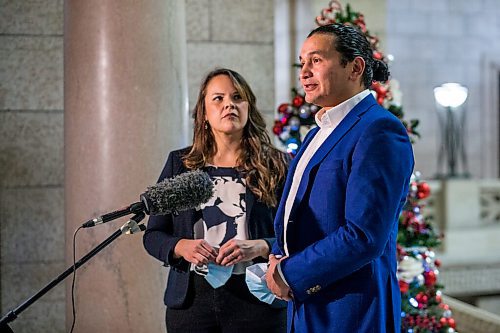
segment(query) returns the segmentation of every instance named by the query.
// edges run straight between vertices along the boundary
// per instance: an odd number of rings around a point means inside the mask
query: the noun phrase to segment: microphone
[[[196,170],[183,173],[171,178],[167,178],[152,186],[147,187],[146,191],[140,195],[140,201],[132,204],[119,210],[105,214],[97,218],[85,222],[82,226],[84,228],[92,227],[99,224],[108,222],[115,219],[131,214],[136,214],[143,212],[149,215],[166,215],[172,213],[176,214],[180,211],[194,208],[208,201],[213,196],[213,184],[208,174],[200,170]]]
[[[197,207],[202,204],[207,202],[213,195],[213,190],[214,186],[208,174],[200,170],[196,170],[180,174],[172,178],[167,178],[156,184],[147,188],[146,192],[141,195],[141,200],[144,204],[146,213],[152,215],[165,215],[171,213],[175,213]]]

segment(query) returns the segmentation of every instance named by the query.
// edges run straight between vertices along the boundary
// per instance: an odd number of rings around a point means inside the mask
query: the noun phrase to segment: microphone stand
[[[13,333],[12,329],[7,325],[18,317],[17,316],[32,304],[76,270],[86,262],[112,242],[122,234],[131,234],[143,231],[147,228],[142,224],[138,224],[145,218],[145,213],[141,211],[137,213],[119,229],[83,257],[77,262],[62,273],[43,288],[24,302],[1,318],[0,323],[0,333]]]

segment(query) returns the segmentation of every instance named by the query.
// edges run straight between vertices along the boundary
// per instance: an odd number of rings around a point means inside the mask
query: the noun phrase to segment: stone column
[[[64,97],[66,262],[72,265],[72,243],[74,230],[85,221],[137,201],[144,190],[156,181],[169,150],[186,145],[188,116],[187,103],[185,15],[184,1],[122,0],[65,0],[64,46],[65,76]],[[164,269],[160,263],[147,255],[142,245],[142,234],[121,236],[78,270],[75,294],[77,318],[75,332],[164,332],[164,308],[162,300],[165,283]],[[76,241],[77,260],[122,226],[128,218],[122,219],[79,231]],[[70,282],[68,277],[67,290],[66,325],[69,329],[72,320]]]

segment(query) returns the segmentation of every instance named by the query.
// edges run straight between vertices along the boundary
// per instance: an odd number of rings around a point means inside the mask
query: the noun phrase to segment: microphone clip
[[[145,213],[143,212],[138,212],[120,228],[122,234],[132,234],[144,231],[146,228],[143,224],[139,224],[145,217]]]

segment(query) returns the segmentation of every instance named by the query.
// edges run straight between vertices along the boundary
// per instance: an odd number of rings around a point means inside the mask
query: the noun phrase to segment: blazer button
[[[316,286],[310,288],[305,292],[309,295],[316,293],[321,290],[321,286],[320,285],[316,285]]]

